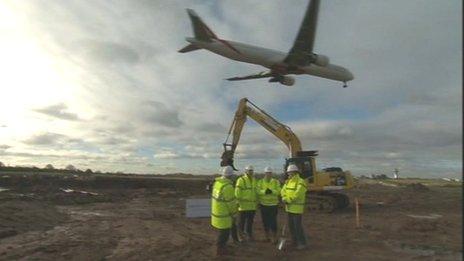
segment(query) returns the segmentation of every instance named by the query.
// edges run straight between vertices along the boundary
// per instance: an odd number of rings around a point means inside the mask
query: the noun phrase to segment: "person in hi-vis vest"
[[[307,185],[305,180],[300,177],[298,168],[295,164],[290,164],[287,169],[288,178],[282,188],[281,193],[282,200],[285,204],[285,210],[288,214],[288,224],[290,232],[292,239],[293,246],[300,250],[306,248],[306,236],[302,224],[302,215],[304,212],[306,199]]]
[[[269,166],[264,169],[264,178],[258,180],[257,186],[259,207],[264,228],[266,241],[271,241],[275,244],[277,241],[277,217],[278,211],[279,197],[281,189],[280,182],[272,176],[273,174],[272,170]]]
[[[219,257],[227,254],[226,245],[230,235],[234,222],[235,216],[237,213],[237,202],[235,197],[235,193],[232,181],[232,178],[234,174],[232,167],[228,166],[223,168],[221,177],[216,178],[212,190],[211,223],[214,228],[218,230],[218,233],[216,253]]]
[[[238,178],[236,183],[235,190],[235,195],[239,205],[239,234],[242,240],[244,240],[246,235],[248,241],[253,241],[253,223],[255,214],[257,207],[257,184],[256,180],[253,176],[253,166],[249,165],[245,168],[245,173]]]

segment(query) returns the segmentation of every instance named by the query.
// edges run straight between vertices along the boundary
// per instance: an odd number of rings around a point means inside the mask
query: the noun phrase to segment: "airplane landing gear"
[[[343,88],[347,88],[348,87],[346,83],[346,81],[345,83],[344,81]]]
[[[284,77],[280,75],[276,75],[278,76],[275,76],[271,78],[270,78],[268,82],[281,82],[284,78]]]

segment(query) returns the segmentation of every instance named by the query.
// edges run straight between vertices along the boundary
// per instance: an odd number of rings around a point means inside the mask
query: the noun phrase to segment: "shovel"
[[[282,228],[282,232],[281,236],[278,241],[277,248],[279,250],[283,250],[286,242],[288,240],[285,238],[286,224],[284,224]]]

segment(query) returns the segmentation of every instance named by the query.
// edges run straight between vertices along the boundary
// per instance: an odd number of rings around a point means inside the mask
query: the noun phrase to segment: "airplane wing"
[[[273,77],[274,75],[270,72],[259,72],[261,73],[246,76],[240,77],[236,77],[228,78],[225,80],[232,81],[247,80],[251,79],[255,79],[264,78]]]
[[[306,11],[304,18],[297,36],[294,42],[294,44],[284,61],[286,63],[290,65],[294,65],[303,66],[307,64],[312,54],[317,24],[318,13],[320,2],[320,0],[311,0]]]

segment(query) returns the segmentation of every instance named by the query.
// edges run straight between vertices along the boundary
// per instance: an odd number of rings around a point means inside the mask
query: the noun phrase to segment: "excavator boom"
[[[228,135],[224,144],[224,151],[221,157],[221,166],[231,166],[236,170],[233,164],[233,160],[236,148],[239,142],[243,127],[248,117],[249,117],[259,124],[283,142],[288,148],[290,153],[289,157],[296,157],[302,149],[301,142],[289,127],[279,122],[246,98],[242,98],[240,101],[232,123],[229,129]],[[232,135],[232,142],[228,143],[230,135]]]

